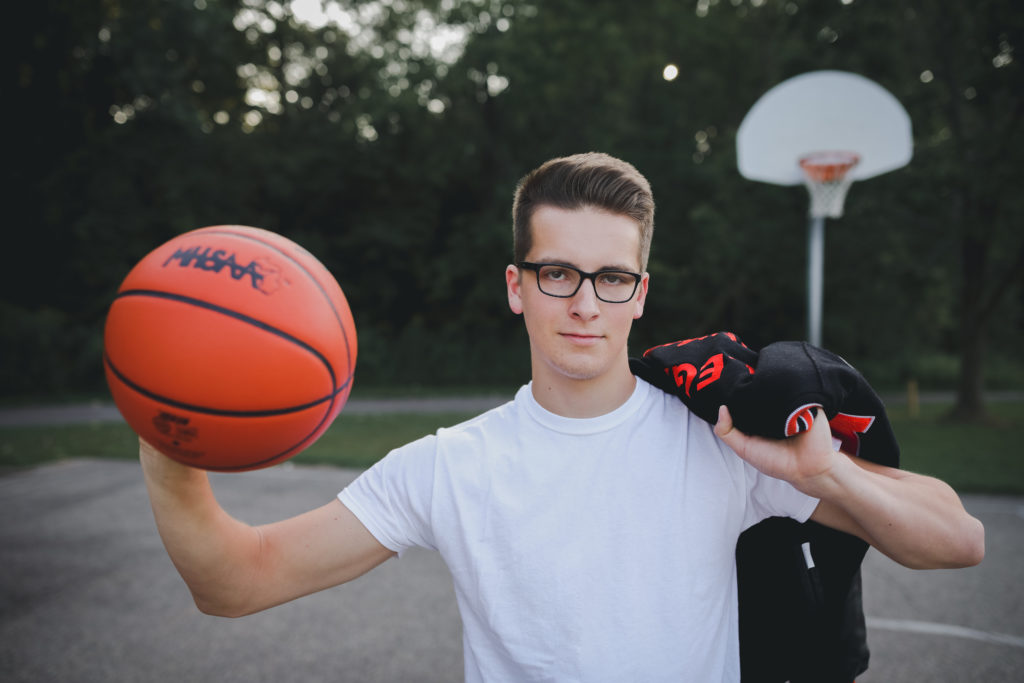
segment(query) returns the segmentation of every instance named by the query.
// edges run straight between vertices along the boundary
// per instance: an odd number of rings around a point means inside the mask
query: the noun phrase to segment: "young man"
[[[176,464],[142,444],[141,458],[159,530],[171,556],[202,610],[230,617],[251,613],[352,579],[411,547],[438,549],[451,571],[464,627],[465,672],[467,681],[739,681],[735,547],[740,532],[768,515],[811,519],[861,537],[897,561],[916,568],[976,565],[983,555],[983,531],[950,488],[938,480],[862,463],[834,450],[826,421],[818,419],[810,432],[782,441],[751,438],[734,429],[724,408],[714,428],[694,416],[679,400],[634,377],[628,366],[627,341],[633,320],[642,316],[650,281],[645,271],[655,208],[648,183],[632,166],[603,154],[585,154],[550,161],[521,181],[514,204],[515,264],[505,269],[509,308],[524,318],[531,346],[532,380],[506,405],[394,451],[324,506],[293,519],[254,528],[230,518],[213,498],[205,473]]]

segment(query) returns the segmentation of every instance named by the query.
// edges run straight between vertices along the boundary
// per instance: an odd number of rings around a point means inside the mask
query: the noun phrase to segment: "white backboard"
[[[809,153],[831,151],[855,152],[861,160],[849,173],[854,180],[869,178],[904,166],[911,160],[913,144],[910,118],[900,102],[877,83],[853,73],[831,70],[808,72],[789,79],[768,90],[750,109],[737,132],[737,160],[740,173],[751,180],[782,185],[796,185],[804,181],[798,159]]]

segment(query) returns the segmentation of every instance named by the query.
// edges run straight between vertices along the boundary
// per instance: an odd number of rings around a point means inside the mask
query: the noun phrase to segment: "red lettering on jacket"
[[[673,378],[677,386],[683,388],[687,397],[690,397],[690,390],[692,382],[697,373],[696,367],[690,364],[682,364],[671,367],[671,370]]]
[[[681,347],[691,343],[704,340],[713,337],[721,335],[742,346],[745,348],[749,348],[739,340],[735,334],[730,332],[724,332],[720,333],[715,333],[694,338],[672,342],[649,348],[643,354],[644,357],[659,349],[671,347]]]
[[[698,391],[718,380],[721,376],[724,365],[724,357],[722,353],[718,353],[711,357],[702,365],[699,377],[699,381],[696,388]]]
[[[835,437],[840,439],[842,451],[855,456],[859,455],[860,441],[860,434],[866,433],[875,420],[875,416],[862,416],[839,413],[829,421],[830,429]]]

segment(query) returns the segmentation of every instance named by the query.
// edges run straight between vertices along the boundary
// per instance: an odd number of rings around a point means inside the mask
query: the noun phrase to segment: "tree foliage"
[[[1024,14],[1011,0],[934,1],[674,0],[529,2],[525,0],[135,0],[45,1],[9,8],[17,26],[2,87],[16,119],[8,129],[13,162],[4,171],[19,259],[4,273],[2,385],[9,396],[100,389],[100,334],[106,309],[120,281],[138,258],[174,234],[205,225],[236,222],[275,230],[304,244],[332,269],[353,305],[361,340],[358,380],[370,384],[513,383],[527,376],[526,336],[505,305],[501,273],[511,253],[510,202],[517,177],[551,156],[596,149],[629,159],[651,179],[658,203],[650,304],[634,335],[636,347],[717,329],[735,329],[752,345],[804,335],[805,192],[748,182],[735,171],[735,133],[744,115],[763,92],[791,75],[826,68],[855,71],[886,86],[907,108],[914,124],[915,157],[908,168],[853,186],[844,219],[829,223],[824,343],[855,362],[877,369],[882,383],[928,372],[928,359],[959,354],[961,408],[970,415],[980,412],[981,379],[1024,328],[1022,200],[1015,187],[1021,154],[1022,76],[1020,57]],[[679,70],[673,81],[662,75],[670,63]]]

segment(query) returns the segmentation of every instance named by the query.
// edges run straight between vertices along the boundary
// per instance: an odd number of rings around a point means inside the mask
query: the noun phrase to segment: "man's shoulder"
[[[516,420],[516,416],[521,407],[517,405],[518,401],[518,393],[516,398],[463,421],[438,429],[435,435],[438,440],[444,442],[490,438],[493,433],[501,433]]]
[[[696,416],[688,406],[675,395],[664,390],[642,378],[637,376],[637,382],[644,391],[641,414],[648,417],[653,417],[670,423],[682,421],[706,424]]]

